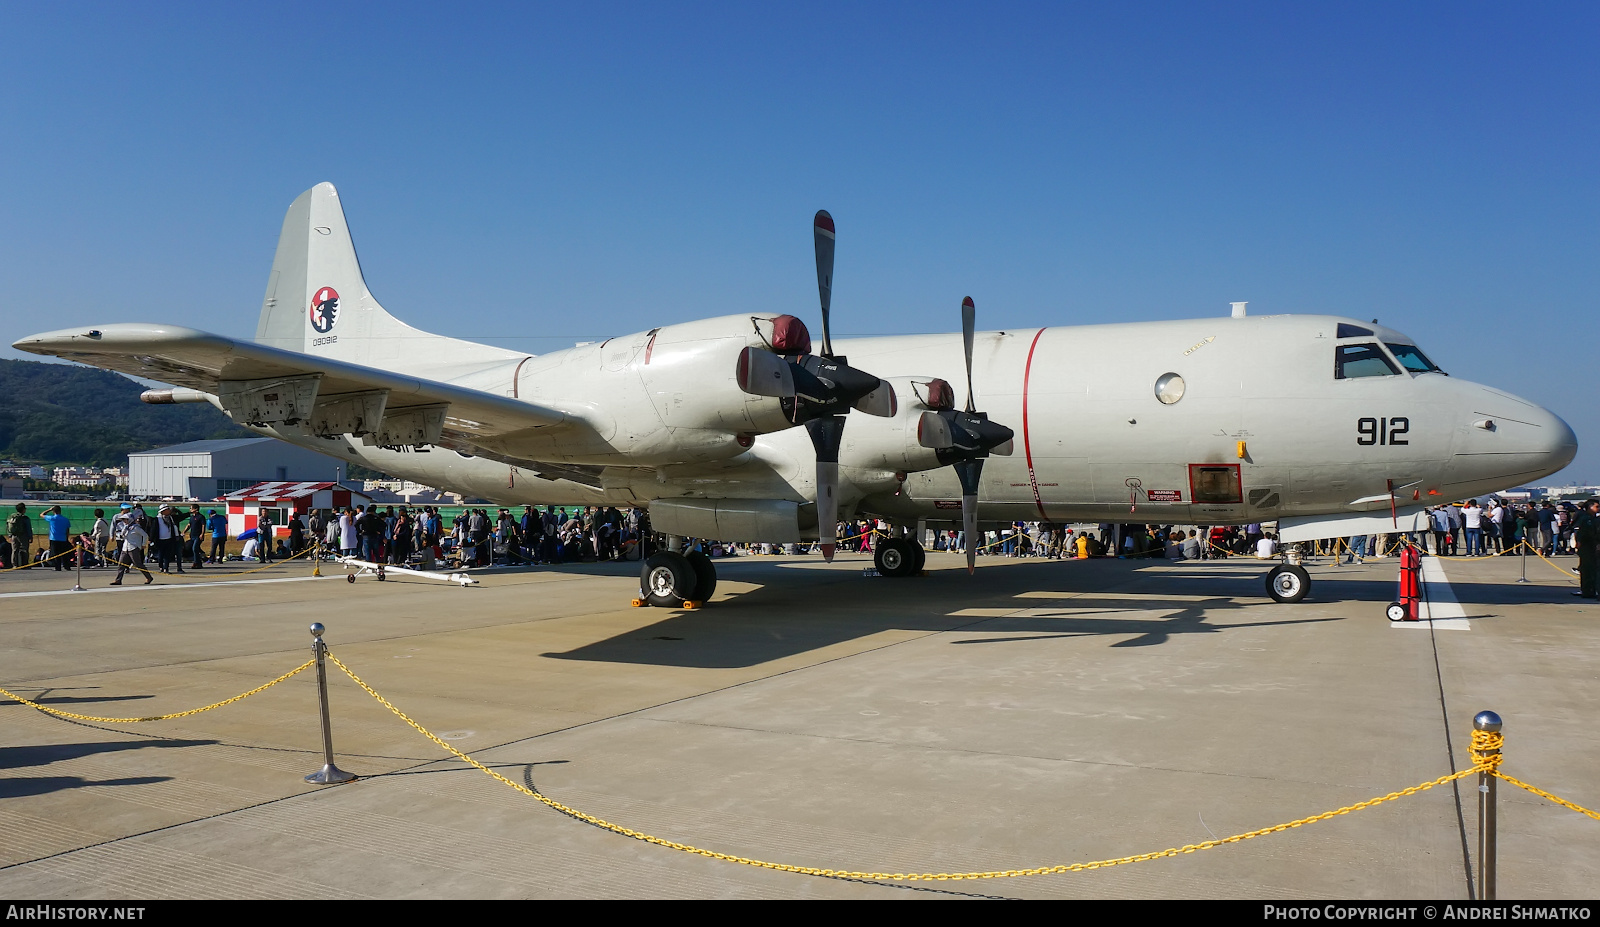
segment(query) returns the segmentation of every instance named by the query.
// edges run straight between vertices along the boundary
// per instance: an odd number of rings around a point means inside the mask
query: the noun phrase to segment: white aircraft
[[[839,515],[871,514],[901,527],[901,535],[878,545],[877,566],[888,577],[914,574],[925,559],[915,527],[962,524],[970,570],[978,525],[1017,520],[1215,524],[1278,521],[1287,559],[1266,578],[1274,599],[1297,602],[1310,589],[1299,545],[1313,539],[1424,528],[1426,505],[1481,495],[1557,472],[1577,453],[1572,428],[1548,410],[1501,391],[1445,375],[1407,336],[1374,323],[1328,316],[1247,316],[1241,302],[1227,318],[975,332],[972,300],[963,302],[963,334],[862,338],[832,344],[829,325],[835,225],[825,211],[814,220],[823,341],[815,354],[805,325],[793,316],[753,311],[657,328],[538,356],[421,332],[386,313],[367,289],[334,186],[323,182],[295,199],[286,215],[253,342],[171,325],[133,323],[49,332],[20,339],[13,346],[178,386],[146,394],[147,401],[207,401],[258,432],[403,477],[503,503],[643,505],[670,543],[642,566],[640,596],[656,606],[708,599],[716,573],[702,553],[678,553],[682,538],[783,542],[820,538],[830,559]]]

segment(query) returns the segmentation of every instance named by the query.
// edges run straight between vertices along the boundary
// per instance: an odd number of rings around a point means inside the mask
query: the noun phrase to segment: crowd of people
[[[38,548],[26,503],[17,503],[7,519],[5,537],[0,540],[0,568],[51,567],[57,571],[69,569],[119,569],[114,585],[120,585],[127,571],[138,571],[151,583],[154,577],[146,568],[147,556],[162,573],[185,573],[185,562],[194,570],[224,559],[227,534],[226,518],[214,509],[202,513],[199,504],[189,504],[186,512],[172,504],[160,504],[152,516],[142,504],[122,503],[118,512],[108,520],[104,509],[93,509],[94,523],[86,530],[75,532],[59,505],[47,507],[40,517],[46,526],[47,546]]]
[[[542,512],[528,504],[519,515],[508,508],[499,508],[493,517],[486,508],[466,508],[446,523],[437,507],[389,506],[385,509],[375,505],[350,507],[340,512],[313,512],[305,528],[329,549],[370,562],[400,565],[415,559],[424,566],[452,562],[461,567],[569,562],[588,560],[639,559],[640,537],[648,532],[648,516],[640,510],[593,506],[573,508],[546,506]]]
[[[510,509],[467,508],[446,522],[437,506],[368,506],[290,514],[285,526],[275,526],[264,509],[254,531],[245,533],[241,558],[264,563],[303,556],[316,546],[325,554],[391,564],[453,564],[460,567],[644,559],[655,547],[647,512],[638,508],[525,506],[519,514]],[[152,583],[151,563],[162,573],[183,573],[227,560],[227,516],[196,504],[160,504],[152,516],[141,503],[124,503],[111,519],[97,507],[92,527],[76,533],[58,505],[43,511],[45,546],[39,546],[27,503],[16,503],[0,542],[0,568],[117,569],[116,586],[132,570]],[[1428,530],[1356,536],[1310,543],[1309,552],[1344,556],[1349,563],[1389,554],[1406,541],[1435,556],[1477,556],[1514,551],[1523,542],[1547,558],[1569,553],[1580,557],[1580,571],[1590,575],[1600,537],[1600,503],[1590,503],[1591,515],[1567,503],[1515,504],[1492,498],[1486,506],[1473,499],[1462,505],[1442,504],[1426,510]],[[1206,560],[1240,556],[1273,557],[1278,554],[1277,538],[1257,523],[1240,526],[1192,526],[1102,523],[1095,528],[1019,520],[984,533],[978,540],[978,555],[1055,559],[1103,557]],[[897,533],[888,522],[864,518],[840,523],[836,543],[843,552],[873,552],[877,539]],[[712,556],[813,552],[816,543],[786,544],[692,542]],[[964,551],[967,541],[960,530],[932,531],[934,550]]]

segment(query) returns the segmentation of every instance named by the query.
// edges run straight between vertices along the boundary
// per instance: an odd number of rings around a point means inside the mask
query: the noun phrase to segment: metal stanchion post
[[[1497,820],[1496,816],[1497,776],[1485,770],[1480,770],[1478,780],[1479,804],[1479,901],[1496,901],[1496,888]],[[1501,732],[1503,720],[1495,712],[1486,710],[1477,714],[1474,719],[1474,730],[1488,732]],[[1500,750],[1484,751],[1491,755],[1497,755]]]
[[[75,576],[75,584],[72,591],[84,591],[81,582],[81,578],[82,562],[84,558],[84,549],[80,546],[76,546],[74,552]]]
[[[1521,546],[1521,577],[1516,581],[1519,583],[1528,583],[1529,581],[1526,576],[1527,559],[1529,543],[1524,539]]]
[[[305,781],[318,784],[338,784],[354,780],[357,776],[339,769],[334,763],[331,736],[331,727],[327,691],[325,661],[327,648],[322,638],[325,628],[321,623],[313,623],[309,629],[314,638],[313,650],[316,660],[325,764],[321,770],[305,777]]]

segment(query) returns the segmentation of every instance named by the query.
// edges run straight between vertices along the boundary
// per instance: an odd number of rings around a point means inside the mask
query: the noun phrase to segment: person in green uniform
[[[10,540],[12,552],[12,567],[20,568],[31,563],[34,531],[31,520],[27,514],[26,503],[16,503],[15,512],[7,518],[6,533]]]
[[[1591,499],[1586,502],[1576,522],[1574,539],[1577,551],[1581,590],[1573,595],[1589,598],[1596,598],[1596,566],[1597,546],[1600,542],[1600,499]]]

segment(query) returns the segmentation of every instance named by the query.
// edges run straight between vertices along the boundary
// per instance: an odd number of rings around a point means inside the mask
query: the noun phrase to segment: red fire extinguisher
[[[1385,613],[1390,621],[1416,621],[1420,619],[1419,610],[1422,591],[1420,550],[1408,541],[1404,546],[1400,555],[1399,578],[1399,600],[1389,605]]]

